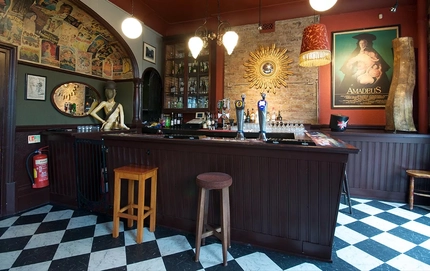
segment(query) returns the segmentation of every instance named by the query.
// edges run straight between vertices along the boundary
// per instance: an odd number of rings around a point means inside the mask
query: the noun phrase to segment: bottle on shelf
[[[176,118],[174,113],[172,111],[171,116],[171,128],[174,129],[176,128]]]
[[[278,112],[278,116],[276,117],[276,121],[282,121],[282,117],[280,113],[280,109]]]
[[[172,83],[170,87],[170,92],[171,94],[175,94],[176,92],[176,86]]]
[[[179,97],[178,99],[177,106],[175,107],[179,108],[183,108],[183,102],[182,97]]]
[[[276,119],[276,112],[274,108],[272,108],[271,122],[272,121],[273,123]]]
[[[182,79],[183,78],[180,78],[179,89],[179,93],[182,95],[184,92],[184,83]]]
[[[248,108],[247,110],[245,119],[245,123],[249,123],[250,121],[250,113]]]
[[[250,118],[250,122],[255,123],[255,115],[254,108],[252,108]]]

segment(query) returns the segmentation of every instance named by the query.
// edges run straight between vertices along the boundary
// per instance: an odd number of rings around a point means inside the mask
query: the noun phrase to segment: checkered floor
[[[122,224],[120,237],[116,239],[111,237],[112,222],[110,217],[79,210],[73,210],[47,205],[25,213],[0,220],[0,270],[130,270],[294,270],[430,270],[430,214],[427,208],[416,206],[413,211],[409,211],[408,206],[402,203],[395,203],[353,198],[353,215],[348,214],[348,206],[341,204],[335,236],[332,263],[322,262],[280,253],[233,242],[229,252],[228,267],[222,267],[221,245],[213,239],[208,238],[207,245],[201,248],[200,263],[194,262],[194,235],[159,227],[152,233],[145,228],[143,244],[135,244],[136,229],[124,229]]]

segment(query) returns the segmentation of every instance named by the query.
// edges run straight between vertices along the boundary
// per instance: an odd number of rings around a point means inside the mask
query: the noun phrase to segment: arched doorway
[[[158,121],[162,112],[162,92],[163,90],[162,79],[160,75],[156,69],[152,68],[146,68],[142,75],[142,122]]]

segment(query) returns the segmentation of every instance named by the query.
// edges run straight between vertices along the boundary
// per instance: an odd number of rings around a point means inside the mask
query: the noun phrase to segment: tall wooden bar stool
[[[227,248],[230,247],[230,215],[229,192],[229,188],[232,183],[232,177],[226,173],[216,172],[206,172],[208,173],[203,173],[197,176],[196,183],[199,188],[199,194],[197,216],[195,254],[195,261],[199,262],[200,246],[205,244],[205,238],[213,235],[222,241],[223,265],[227,266]],[[209,190],[221,190],[221,226],[217,228],[208,225],[207,220],[209,205]]]
[[[115,176],[114,185],[114,195],[113,218],[113,227],[112,234],[115,239],[119,236],[119,218],[127,218],[127,227],[132,227],[136,219],[137,223],[137,234],[136,241],[139,245],[142,241],[143,235],[144,219],[149,216],[150,218],[150,225],[149,229],[151,232],[155,231],[156,217],[156,202],[157,176],[158,168],[156,167],[133,165],[129,165],[114,169]],[[121,208],[120,204],[121,200],[121,179],[128,179],[128,204]],[[146,180],[151,180],[150,206],[145,206],[145,186]],[[135,202],[134,192],[135,182],[138,182],[138,194],[137,205]]]
[[[430,191],[415,190],[415,178],[430,179],[430,171],[418,170],[406,170],[407,173],[409,177],[409,206],[411,211],[413,209],[414,199],[414,195],[422,196],[426,197],[430,197]]]

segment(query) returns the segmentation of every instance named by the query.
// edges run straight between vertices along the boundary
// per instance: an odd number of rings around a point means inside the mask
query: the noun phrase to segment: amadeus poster
[[[333,46],[332,75],[332,108],[372,108],[385,107],[386,101],[388,97],[393,72],[394,54],[393,56],[392,40],[399,36],[399,26],[385,27],[368,29],[351,31],[333,32],[332,42]]]

